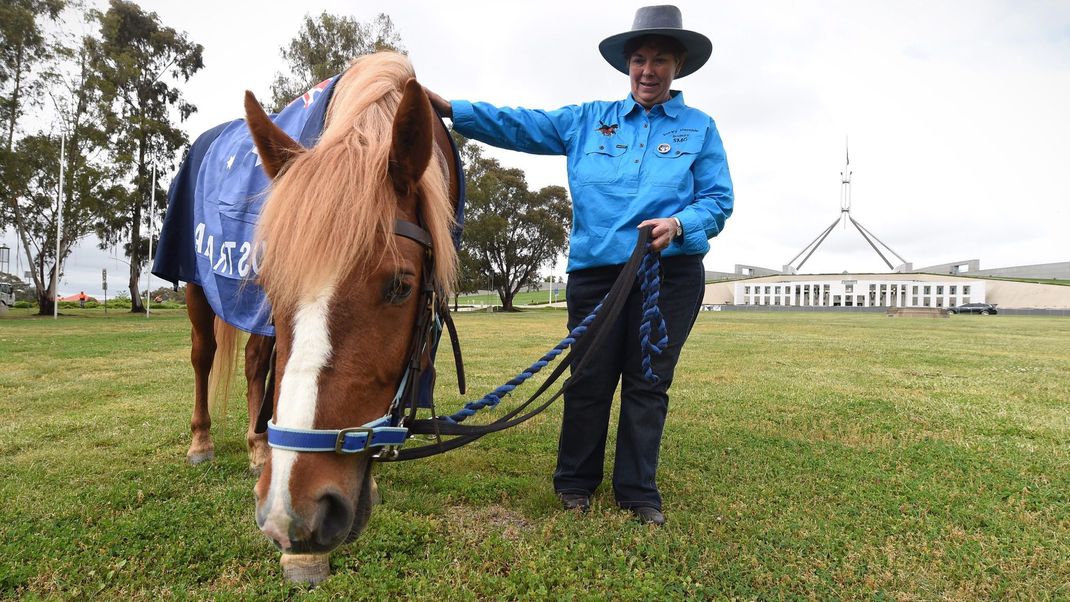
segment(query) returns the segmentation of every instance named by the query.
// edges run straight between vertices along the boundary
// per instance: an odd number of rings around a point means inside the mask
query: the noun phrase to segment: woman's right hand
[[[442,116],[452,119],[452,107],[449,101],[446,100],[426,87],[423,88],[429,99],[434,109]]]

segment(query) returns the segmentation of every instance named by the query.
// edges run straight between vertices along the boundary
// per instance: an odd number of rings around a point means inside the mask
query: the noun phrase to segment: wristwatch
[[[683,235],[682,222],[675,216],[670,218],[675,222],[676,226],[675,234],[674,235],[674,239],[679,238]]]

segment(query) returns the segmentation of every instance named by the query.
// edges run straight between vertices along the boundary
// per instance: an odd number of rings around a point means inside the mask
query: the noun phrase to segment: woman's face
[[[644,45],[631,54],[629,61],[629,73],[632,95],[644,108],[648,109],[669,99],[670,95],[670,86],[678,70],[678,66],[675,58],[671,53],[653,48],[649,45]]]

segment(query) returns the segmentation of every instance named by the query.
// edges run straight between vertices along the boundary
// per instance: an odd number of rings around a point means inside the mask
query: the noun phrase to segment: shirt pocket
[[[585,146],[583,152],[583,159],[579,166],[579,179],[581,183],[605,183],[615,181],[619,175],[619,167],[623,155],[627,152],[627,148],[621,148],[610,141],[604,141],[594,140]]]
[[[704,140],[702,137],[693,136],[682,142],[674,142],[670,141],[652,145],[656,151],[651,165],[652,171],[650,178],[651,184],[676,188],[684,187],[685,182],[691,182],[692,176],[690,170],[702,149]],[[661,152],[663,148],[666,152]]]

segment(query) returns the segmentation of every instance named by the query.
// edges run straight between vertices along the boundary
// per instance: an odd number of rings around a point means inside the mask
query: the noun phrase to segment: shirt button
[[[644,128],[647,128],[648,126],[648,124],[644,123]]]
[[[642,143],[641,142],[639,146],[642,148],[644,147],[644,144]]]
[[[637,159],[633,162],[635,163],[639,163],[639,160]]]
[[[600,150],[604,150],[604,146],[600,146],[599,148]]]

